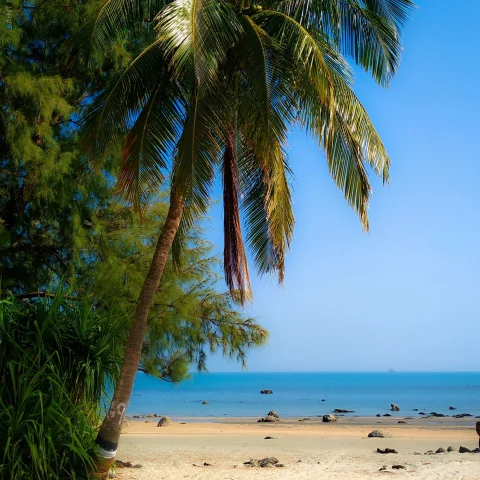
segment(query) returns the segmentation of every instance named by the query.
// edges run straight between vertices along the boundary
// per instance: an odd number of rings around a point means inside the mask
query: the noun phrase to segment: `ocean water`
[[[177,417],[262,417],[271,409],[275,409],[280,416],[287,417],[323,415],[337,408],[355,410],[355,415],[366,416],[389,413],[393,416],[404,416],[415,408],[428,413],[433,411],[450,415],[456,413],[469,413],[475,416],[480,414],[480,373],[266,373],[223,373],[193,374],[192,378],[178,385],[160,381],[142,374],[137,375],[128,415],[154,413]],[[401,409],[400,413],[390,412],[390,403],[397,403]],[[274,393],[270,395],[260,395],[260,389],[271,389]],[[455,406],[457,411],[449,411],[449,405]],[[202,405],[202,401],[209,401],[208,405]]]

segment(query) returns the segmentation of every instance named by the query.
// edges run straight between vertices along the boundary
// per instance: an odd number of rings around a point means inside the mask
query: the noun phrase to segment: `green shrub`
[[[110,313],[98,311],[86,302],[69,298],[59,291],[51,298],[39,299],[31,303],[21,302],[11,297],[0,301],[0,447],[0,478],[9,480],[78,479],[88,478],[87,473],[94,459],[100,401],[109,379],[114,380],[118,374],[121,349],[119,338],[125,325],[123,319]]]

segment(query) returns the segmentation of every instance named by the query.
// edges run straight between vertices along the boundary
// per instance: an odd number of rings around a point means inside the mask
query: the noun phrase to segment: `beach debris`
[[[392,438],[392,435],[388,432],[381,430],[376,429],[372,431],[368,434],[369,439],[370,438]]]
[[[337,414],[340,413],[355,413],[354,411],[343,409],[334,409],[334,411],[333,412]]]
[[[383,417],[391,417],[391,414],[387,414],[389,413],[385,414],[384,413]]]
[[[210,403],[207,401],[202,401],[202,405],[206,405]]]
[[[391,403],[391,411],[400,411],[400,407],[397,404]]]
[[[447,448],[447,452],[450,452],[457,451],[457,448],[452,446],[450,446]]]
[[[379,471],[383,471],[387,470],[387,466],[385,465],[383,465],[379,470]]]
[[[265,436],[267,437],[264,437],[264,439],[278,439],[278,437],[269,436]]]
[[[273,394],[273,391],[268,389],[263,389],[265,390],[261,390],[260,393],[261,394]]]
[[[267,415],[268,416],[272,416],[278,419],[280,418],[278,414],[275,410],[270,410]]]
[[[335,415],[327,414],[328,415],[323,415],[322,420],[322,421],[326,423],[329,422],[336,422],[338,420],[336,416]]]
[[[392,469],[405,469],[407,468],[403,465],[392,465]]]
[[[198,467],[206,467],[213,466],[212,464],[205,462],[204,461],[203,465],[192,464],[193,466]]]
[[[256,467],[257,465],[257,460],[252,459],[248,460],[250,461],[244,462],[244,465],[251,467]]]
[[[115,460],[115,467],[118,468],[142,468],[142,465],[140,464],[132,464],[132,462],[126,461],[128,462],[124,462],[120,460]]]
[[[172,423],[170,418],[165,416],[161,417],[157,424],[157,427],[161,427],[170,426]]]
[[[442,447],[438,448],[435,452],[437,454],[441,453],[445,453],[447,451],[443,448]]]
[[[395,449],[387,448],[383,449],[377,448],[377,453],[384,454],[398,454],[398,453]]]
[[[273,457],[265,457],[267,458],[262,459],[257,462],[257,465],[262,468],[271,467],[272,467],[279,463],[279,461],[277,458]]]
[[[456,407],[452,406],[449,406],[449,410],[456,410]]]
[[[274,467],[281,468],[285,467],[285,465],[280,463],[279,463],[278,463],[274,465],[276,466]]]

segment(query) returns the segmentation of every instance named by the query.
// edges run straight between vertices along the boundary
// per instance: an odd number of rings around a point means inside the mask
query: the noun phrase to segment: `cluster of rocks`
[[[396,404],[392,403],[391,406],[391,411],[400,411],[400,407]]]
[[[279,463],[278,459],[274,457],[267,457],[260,460],[250,459],[249,461],[245,462],[244,463],[245,466],[252,467],[259,467],[263,468],[274,467],[283,467],[286,465]]]
[[[394,465],[393,464],[391,468],[394,469],[398,470],[401,469],[406,469],[406,466],[398,464]],[[381,471],[386,471],[388,467],[385,465],[378,470]]]
[[[384,454],[398,454],[398,453],[395,449],[387,448],[383,449],[377,448],[377,453]]]
[[[343,409],[341,409],[335,408],[333,412],[337,414],[351,413],[355,413],[355,411]]]
[[[459,451],[459,453],[480,453],[480,448],[478,447],[472,450],[466,447],[460,446]]]
[[[272,410],[268,412],[268,414],[264,417],[259,419],[257,422],[261,422],[272,423],[280,421],[280,420],[279,416],[275,410]]]
[[[132,419],[133,418],[135,419],[148,418],[154,418],[161,417],[161,415],[158,415],[155,413],[151,414],[147,414],[133,415]]]
[[[264,389],[266,390],[262,390],[261,389],[260,394],[273,394],[273,391],[268,389]]]

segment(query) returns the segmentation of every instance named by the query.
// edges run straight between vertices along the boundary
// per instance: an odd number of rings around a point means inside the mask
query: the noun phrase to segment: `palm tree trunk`
[[[97,478],[105,478],[115,458],[120,436],[124,414],[132,392],[134,381],[140,361],[149,312],[168,258],[170,250],[178,229],[183,212],[183,197],[172,192],[168,214],[159,237],[148,273],[146,277],[138,300],[128,338],[119,379],[116,385],[113,398],[108,412],[99,430],[96,441],[99,447],[99,457],[97,463]]]

